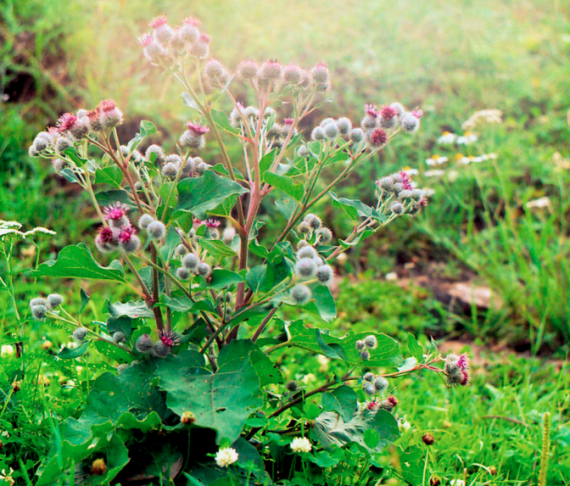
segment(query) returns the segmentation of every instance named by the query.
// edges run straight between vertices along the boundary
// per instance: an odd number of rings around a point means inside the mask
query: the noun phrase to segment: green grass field
[[[399,140],[343,187],[344,196],[373,200],[370,181],[405,166],[419,170],[418,178],[436,191],[425,211],[416,218],[400,220],[336,266],[343,279],[338,303],[339,317],[333,324],[337,331],[374,329],[405,341],[409,331],[425,345],[432,334],[441,346],[452,338],[469,351],[471,343],[483,351],[475,362],[473,382],[470,388],[448,389],[433,375],[393,381],[400,404],[396,414],[411,425],[397,446],[415,445],[425,451],[421,436],[430,431],[437,440],[428,450],[428,468],[446,483],[467,476],[467,485],[536,485],[540,468],[544,413],[551,415],[548,485],[570,485],[570,376],[566,359],[570,348],[570,228],[570,90],[570,3],[558,0],[425,2],[401,1],[286,1],[218,0],[214,2],[83,0],[5,0],[0,5],[0,203],[0,219],[20,221],[26,228],[44,226],[58,233],[40,242],[40,261],[53,258],[64,245],[91,240],[98,220],[86,197],[54,175],[48,162],[28,157],[27,149],[35,134],[65,111],[94,106],[102,99],[113,98],[133,122],[121,127],[124,135],[134,135],[142,118],[154,121],[172,149],[190,113],[181,101],[179,88],[144,62],[136,40],[151,17],[164,13],[178,23],[189,14],[202,20],[202,28],[212,36],[212,54],[232,70],[243,57],[309,66],[324,60],[333,72],[333,103],[324,105],[304,127],[306,133],[325,116],[347,116],[356,121],[362,117],[362,105],[396,101],[425,110],[421,131],[414,137]],[[71,364],[54,360],[54,353],[70,339],[63,331],[34,323],[24,330],[29,341],[26,380],[18,394],[10,392],[22,365],[5,347],[1,359],[0,470],[14,467],[16,484],[33,484],[33,471],[46,453],[49,438],[62,417],[80,415],[89,388],[90,376],[110,366],[94,355]],[[426,275],[445,282],[469,281],[475,286],[488,287],[502,304],[458,310],[438,299],[434,288],[400,287],[383,277],[393,271],[413,278]],[[55,281],[35,281],[24,274],[37,263],[33,245],[18,244],[10,270],[0,258],[0,275],[5,283],[12,273],[18,314],[27,315],[29,293],[49,292]],[[456,150],[435,143],[445,130],[462,134],[462,123],[478,110],[501,109],[502,123],[477,126],[478,142]],[[284,374],[299,380],[324,379],[329,365],[313,358],[305,362],[293,353],[283,356]],[[0,341],[7,346],[17,341],[16,312],[8,292],[0,292]],[[328,203],[316,208],[337,235],[349,231],[348,219]],[[97,321],[109,290],[102,286],[83,286],[94,298],[85,312]],[[425,160],[436,154],[450,157],[442,177],[430,178]],[[464,166],[452,160],[457,151],[465,155],[497,154],[497,159]],[[70,280],[61,293],[78,308],[80,284]],[[547,196],[549,204],[542,208],[529,208],[526,203]],[[215,162],[220,155],[211,143],[205,153]],[[386,450],[384,460],[395,467],[393,451]],[[272,230],[273,213],[267,210],[267,232]],[[42,376],[49,379],[49,386],[34,386]],[[52,348],[41,349],[44,341],[54,343]]]

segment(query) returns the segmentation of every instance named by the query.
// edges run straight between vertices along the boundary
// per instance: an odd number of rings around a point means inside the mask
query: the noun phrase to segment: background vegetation
[[[134,134],[142,117],[154,121],[173,146],[189,114],[179,98],[179,89],[143,60],[136,41],[151,17],[164,13],[177,22],[189,15],[201,18],[203,29],[212,35],[212,51],[232,70],[242,58],[275,59],[309,66],[324,60],[332,70],[334,102],[313,115],[315,123],[325,116],[348,116],[356,122],[362,117],[361,105],[396,101],[425,110],[421,129],[413,141],[403,137],[342,190],[373,196],[370,180],[401,167],[418,168],[421,180],[437,190],[425,212],[417,218],[400,221],[338,266],[339,275],[357,274],[340,284],[338,329],[373,328],[401,338],[407,333],[485,346],[472,388],[448,391],[433,378],[400,384],[401,414],[414,426],[404,439],[416,444],[426,430],[438,438],[428,457],[443,478],[454,479],[465,464],[471,481],[517,484],[537,478],[542,414],[549,410],[553,418],[553,453],[548,484],[567,484],[570,477],[568,391],[570,381],[564,362],[545,363],[544,358],[566,359],[570,344],[569,255],[569,106],[570,5],[563,1],[357,1],[345,0],[285,1],[217,0],[213,2],[82,0],[4,0],[0,5],[0,219],[20,221],[27,228],[44,225],[58,234],[41,242],[41,260],[52,258],[65,244],[92,240],[97,220],[75,189],[57,177],[46,163],[28,158],[26,149],[36,132],[67,110],[93,106],[101,99],[114,98],[130,120],[122,129],[126,136]],[[59,331],[29,324],[26,333],[38,363],[33,375],[51,377],[50,385],[36,393],[10,398],[11,379],[20,364],[7,352],[2,360],[4,401],[0,421],[7,447],[0,469],[21,462],[21,471],[32,470],[47,448],[47,440],[59,417],[80,412],[90,381],[84,370],[104,368],[106,363],[82,363],[80,372],[53,360],[53,351],[69,338]],[[444,130],[461,133],[461,124],[476,111],[491,108],[503,111],[503,123],[478,127],[479,142],[462,151],[468,156],[496,152],[497,160],[465,166],[451,162],[442,180],[427,178],[425,159],[435,153],[452,156],[456,153],[434,143]],[[29,294],[51,290],[50,281],[35,282],[24,276],[38,256],[34,246],[21,245],[16,248],[15,288],[20,314],[26,316]],[[439,295],[440,284],[459,281],[490,288],[500,305],[457,307]],[[0,294],[1,339],[5,345],[16,341],[15,312],[5,291]],[[337,235],[349,228],[337,209],[323,205],[318,210]],[[299,363],[291,355],[290,374],[325,376],[320,363]],[[87,311],[97,316],[107,296],[104,288],[85,288],[93,297]],[[392,271],[413,281],[403,289],[383,276]],[[502,356],[489,350],[502,347],[524,352],[526,357]],[[79,305],[79,288],[70,282],[65,296]],[[525,203],[547,196],[548,207],[530,210]],[[17,450],[25,445],[36,453],[18,457]],[[480,465],[497,467],[499,474],[493,477]],[[413,284],[427,274],[426,290]],[[213,145],[207,149],[208,158],[218,157]],[[52,349],[42,349],[43,339],[53,343]],[[2,261],[0,271],[4,281],[8,270]],[[514,422],[488,416],[516,418]]]

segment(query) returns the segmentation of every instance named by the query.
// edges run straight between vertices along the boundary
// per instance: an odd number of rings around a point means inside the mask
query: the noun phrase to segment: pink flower
[[[370,137],[370,144],[374,146],[375,147],[380,147],[385,144],[387,140],[387,136],[385,131],[382,129],[375,129],[372,133]]]
[[[284,119],[284,125],[292,125],[294,121],[292,118],[288,118]]]
[[[171,347],[176,345],[179,344],[179,340],[175,333],[167,331],[159,331],[159,338],[162,343],[166,345]]]
[[[381,116],[385,119],[390,119],[397,115],[397,111],[392,106],[388,105],[387,105],[382,108],[380,112]]]
[[[412,190],[411,182],[412,182],[410,177],[409,176],[405,171],[401,171],[400,174],[400,175],[402,178],[402,183],[404,187],[404,189],[408,190]]]
[[[104,211],[106,215],[106,219],[117,220],[123,218],[126,214],[128,210],[127,206],[126,206],[118,202],[108,207],[104,208]]]
[[[163,15],[154,19],[150,22],[150,26],[155,29],[163,25],[167,24],[168,21],[166,16],[164,15]]]
[[[469,368],[469,359],[467,354],[465,353],[460,356],[457,364],[461,369],[462,370],[468,370]]]
[[[185,24],[194,25],[192,26],[197,26],[201,23],[200,22],[199,20],[192,17],[188,17],[182,22]]]
[[[149,45],[153,42],[153,39],[151,35],[147,33],[144,33],[138,40],[139,44],[140,44],[144,47],[148,46]]]
[[[204,43],[208,44],[212,41],[211,40],[210,36],[205,33],[201,33],[199,37],[199,41]]]
[[[119,235],[119,241],[122,243],[128,243],[136,232],[136,228],[132,226],[128,226],[130,227],[126,227],[122,228],[121,232]]]
[[[377,118],[380,114],[380,112],[378,111],[376,106],[371,104],[366,104],[365,107],[365,113],[369,116],[375,118]]]
[[[199,226],[203,225],[204,223],[203,221],[197,218],[194,218],[193,220],[193,224]]]
[[[99,103],[98,109],[102,112],[104,113],[113,111],[116,107],[116,103],[112,100],[104,100]]]
[[[114,235],[112,229],[109,227],[105,226],[101,228],[99,232],[98,239],[101,243],[110,243],[114,240]]]
[[[416,110],[412,112],[412,115],[418,119],[418,120],[422,117],[424,113],[423,110]]]
[[[57,129],[61,134],[73,128],[77,121],[77,117],[70,113],[66,113],[60,117],[57,124]]]
[[[200,125],[200,123],[192,122],[188,122],[186,125],[188,129],[192,132],[197,135],[204,135],[204,134],[209,132],[210,130],[208,127]]]
[[[209,219],[202,223],[204,224],[209,228],[215,228],[219,227],[221,223],[218,221],[211,219]]]

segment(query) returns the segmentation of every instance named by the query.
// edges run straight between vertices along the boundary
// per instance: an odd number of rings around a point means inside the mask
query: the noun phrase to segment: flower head
[[[112,205],[105,208],[104,209],[106,219],[117,220],[121,219],[126,216],[128,209],[126,205],[119,203],[121,202],[117,202]]]
[[[218,466],[226,468],[237,461],[239,456],[236,450],[232,448],[223,448],[216,453],[215,460]]]
[[[115,237],[113,231],[110,227],[105,226],[101,228],[99,232],[98,239],[101,243],[112,243]]]
[[[297,453],[301,452],[305,452],[306,453],[311,452],[312,448],[312,446],[309,440],[305,437],[297,437],[291,442],[290,446],[293,452]]]
[[[380,113],[375,105],[370,104],[366,104],[365,107],[365,114],[373,118],[377,118],[380,114]]]
[[[400,171],[401,181],[402,184],[405,190],[412,190],[413,188],[411,184],[411,179],[406,171]]]
[[[149,25],[153,28],[155,29],[163,25],[167,24],[168,21],[166,16],[164,15],[162,15],[152,20]]]
[[[201,33],[199,37],[199,42],[206,44],[208,44],[212,41],[211,40],[210,36],[205,33]]]
[[[377,128],[371,134],[369,138],[370,145],[374,148],[377,148],[383,146],[387,141],[387,135],[385,131],[383,129]]]
[[[221,223],[218,221],[211,219],[209,219],[202,223],[204,224],[209,228],[215,228],[219,227]]]
[[[200,123],[196,122],[188,122],[186,125],[188,129],[196,135],[203,135],[209,132],[211,131],[208,127],[200,125]]]
[[[116,103],[112,100],[104,100],[99,103],[98,109],[102,112],[104,113],[113,111],[116,107]]]
[[[396,116],[397,112],[395,108],[389,105],[386,105],[381,109],[380,113],[383,118],[390,119]]]
[[[71,113],[66,113],[60,117],[57,123],[57,130],[61,133],[67,132],[73,128],[77,122],[77,117]]]
[[[128,227],[123,227],[118,237],[120,243],[126,243],[130,242],[133,237],[136,233],[136,229],[133,225]]]
[[[161,342],[165,345],[170,347],[175,346],[179,344],[179,340],[176,334],[172,332],[161,330],[163,331],[159,331],[159,338]]]
[[[139,44],[144,47],[146,47],[152,43],[153,41],[153,39],[151,35],[147,33],[144,33],[138,40]]]
[[[412,111],[412,115],[418,119],[418,120],[422,117],[424,113],[423,110],[414,110],[416,111]]]
[[[186,17],[188,18],[184,19],[183,23],[189,25],[196,26],[200,25],[201,21],[192,17]]]

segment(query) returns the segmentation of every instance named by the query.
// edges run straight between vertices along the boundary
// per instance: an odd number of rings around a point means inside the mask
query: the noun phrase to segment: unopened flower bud
[[[366,131],[368,131],[376,129],[377,125],[377,118],[373,117],[369,115],[367,115],[362,119],[361,123],[361,127]]]
[[[364,131],[360,128],[355,128],[351,130],[350,134],[350,138],[353,143],[357,144],[363,141],[365,137],[365,135]]]
[[[391,411],[397,406],[398,402],[398,401],[395,397],[391,396],[389,396],[389,397],[382,401],[380,407],[381,405],[381,408],[387,411]]]
[[[406,132],[411,133],[415,132],[418,130],[419,126],[420,123],[418,118],[412,114],[410,113],[406,113],[402,118],[401,123],[402,127]]]
[[[62,154],[64,151],[73,146],[73,142],[67,137],[66,136],[62,136],[57,139],[55,146],[55,150],[57,154]]]
[[[298,227],[299,232],[302,234],[307,234],[311,232],[311,228],[308,223],[304,222],[301,222]]]
[[[281,76],[282,68],[281,64],[276,61],[270,60],[265,62],[264,62],[259,70],[258,75],[260,81],[268,82],[276,80]]]
[[[192,271],[193,271],[197,269],[200,262],[199,258],[194,254],[192,253],[188,253],[182,260],[182,265],[186,268]]]
[[[375,336],[373,335],[369,335],[364,339],[364,343],[367,348],[371,349],[375,349],[377,346],[377,340]]]
[[[151,352],[153,348],[153,342],[151,337],[147,334],[142,334],[137,340],[135,344],[137,351],[143,354],[147,354]]]
[[[36,305],[31,307],[31,309],[32,317],[36,320],[43,320],[45,317],[47,313],[48,309],[46,305]]]
[[[309,151],[305,145],[302,145],[298,147],[297,151],[297,155],[304,158],[310,156],[310,152]]]
[[[125,371],[130,367],[128,364],[119,364],[121,365],[117,366],[117,372],[119,375],[123,373]]]
[[[329,243],[332,239],[333,235],[330,229],[325,227],[322,227],[318,229],[317,228],[316,233],[317,237],[320,244],[324,244]]]
[[[305,285],[300,284],[295,286],[291,288],[290,292],[290,296],[293,301],[298,305],[303,305],[309,302],[312,296],[310,289]]]
[[[243,61],[238,65],[237,70],[239,76],[246,80],[251,81],[256,79],[258,74],[258,70],[259,68],[257,64],[253,61],[247,60],[249,61]]]
[[[301,258],[296,264],[295,269],[297,276],[303,279],[307,279],[311,278],[315,275],[317,267],[314,259],[310,258]]]
[[[297,66],[292,64],[287,66],[283,69],[283,79],[286,84],[291,85],[295,85],[299,84],[302,80],[302,70]]]
[[[401,103],[395,102],[390,105],[396,112],[397,116],[402,117],[405,113],[405,109]]]
[[[317,216],[313,214],[308,214],[304,217],[303,221],[307,223],[308,223],[311,228],[316,229],[320,228],[322,226],[322,222],[320,218]]]
[[[81,327],[76,328],[73,333],[73,338],[78,342],[82,342],[86,336],[88,332],[87,328]]]
[[[47,301],[51,308],[53,308],[57,307],[62,304],[64,300],[62,296],[58,294],[51,294],[47,296]]]
[[[330,140],[334,140],[338,137],[339,133],[339,130],[336,124],[337,123],[330,123],[324,127],[324,132],[326,137]]]
[[[365,350],[361,352],[360,356],[362,360],[367,361],[370,359],[370,352],[367,350]]]
[[[212,59],[206,63],[203,69],[203,72],[206,79],[212,86],[219,87],[224,87],[228,82],[230,78],[229,74],[223,65],[217,60]]]
[[[316,274],[317,279],[320,283],[325,285],[331,282],[333,278],[334,275],[333,270],[331,266],[324,264],[326,265],[321,265],[317,267]]]
[[[201,33],[197,41],[191,45],[190,50],[191,55],[202,59],[207,57],[209,53],[209,48],[210,38],[207,34]]]
[[[372,396],[376,394],[376,390],[373,384],[369,383],[366,383],[363,388],[367,395]]]
[[[304,259],[306,258],[315,259],[319,256],[318,255],[317,251],[311,246],[303,246],[297,253],[297,259]]]
[[[373,382],[374,380],[374,374],[370,372],[368,372],[363,376],[363,380],[369,382]],[[361,342],[360,340],[359,342]]]
[[[124,333],[119,331],[120,332],[115,332],[113,335],[113,341],[118,344],[126,341],[126,337]]]
[[[159,146],[154,144],[147,148],[145,153],[145,157],[152,162],[154,158],[154,163],[158,165],[162,164],[164,162],[165,156],[163,149]]]
[[[330,80],[330,73],[328,67],[323,63],[318,63],[311,71],[311,75],[313,82],[317,85],[328,84]]]
[[[123,115],[121,111],[117,108],[115,102],[112,100],[105,100],[100,103],[98,107],[100,111],[100,118],[99,120],[103,129],[108,129],[113,128],[123,123]]]
[[[204,277],[208,277],[211,273],[211,269],[210,265],[204,262],[203,262],[198,265],[197,272],[200,276]]]
[[[138,224],[140,229],[146,229],[149,225],[155,221],[153,217],[151,215],[147,214],[143,214],[139,219],[139,220]]]
[[[189,279],[191,275],[189,270],[185,267],[179,267],[176,271],[176,275],[178,279],[184,281]]]
[[[162,168],[161,172],[162,176],[166,178],[175,179],[178,173],[178,168],[175,164],[171,163],[166,163]]]
[[[286,386],[285,386],[288,391],[293,392],[297,391],[298,389],[298,385],[296,381],[292,380],[288,382],[287,382]]]
[[[167,357],[170,352],[170,348],[171,347],[159,340],[154,345],[154,347],[152,351],[154,355],[163,358]]]
[[[401,203],[397,202],[393,202],[390,206],[390,209],[394,214],[399,215],[403,214],[405,210],[403,205]]]
[[[352,125],[351,120],[345,117],[342,117],[337,120],[336,124],[340,134],[344,136],[348,135],[351,131],[352,129]]]
[[[362,350],[364,347],[364,341],[360,340],[359,340],[355,342],[355,348],[358,350]]]
[[[30,300],[29,305],[31,309],[32,307],[42,305],[47,307],[48,304],[46,299],[39,297],[38,297]]]
[[[151,239],[155,240],[159,240],[165,237],[166,231],[165,225],[159,221],[154,221],[148,225],[146,229],[148,234]]]
[[[315,141],[321,141],[325,139],[325,133],[322,127],[318,126],[313,129],[313,130],[311,134],[311,138]]]
[[[183,256],[187,254],[189,250],[188,249],[184,244],[180,244],[176,247],[175,251],[175,255],[178,256]]]
[[[373,383],[377,392],[380,393],[384,392],[388,387],[389,385],[388,381],[383,377],[379,376],[380,377],[376,377]]]

